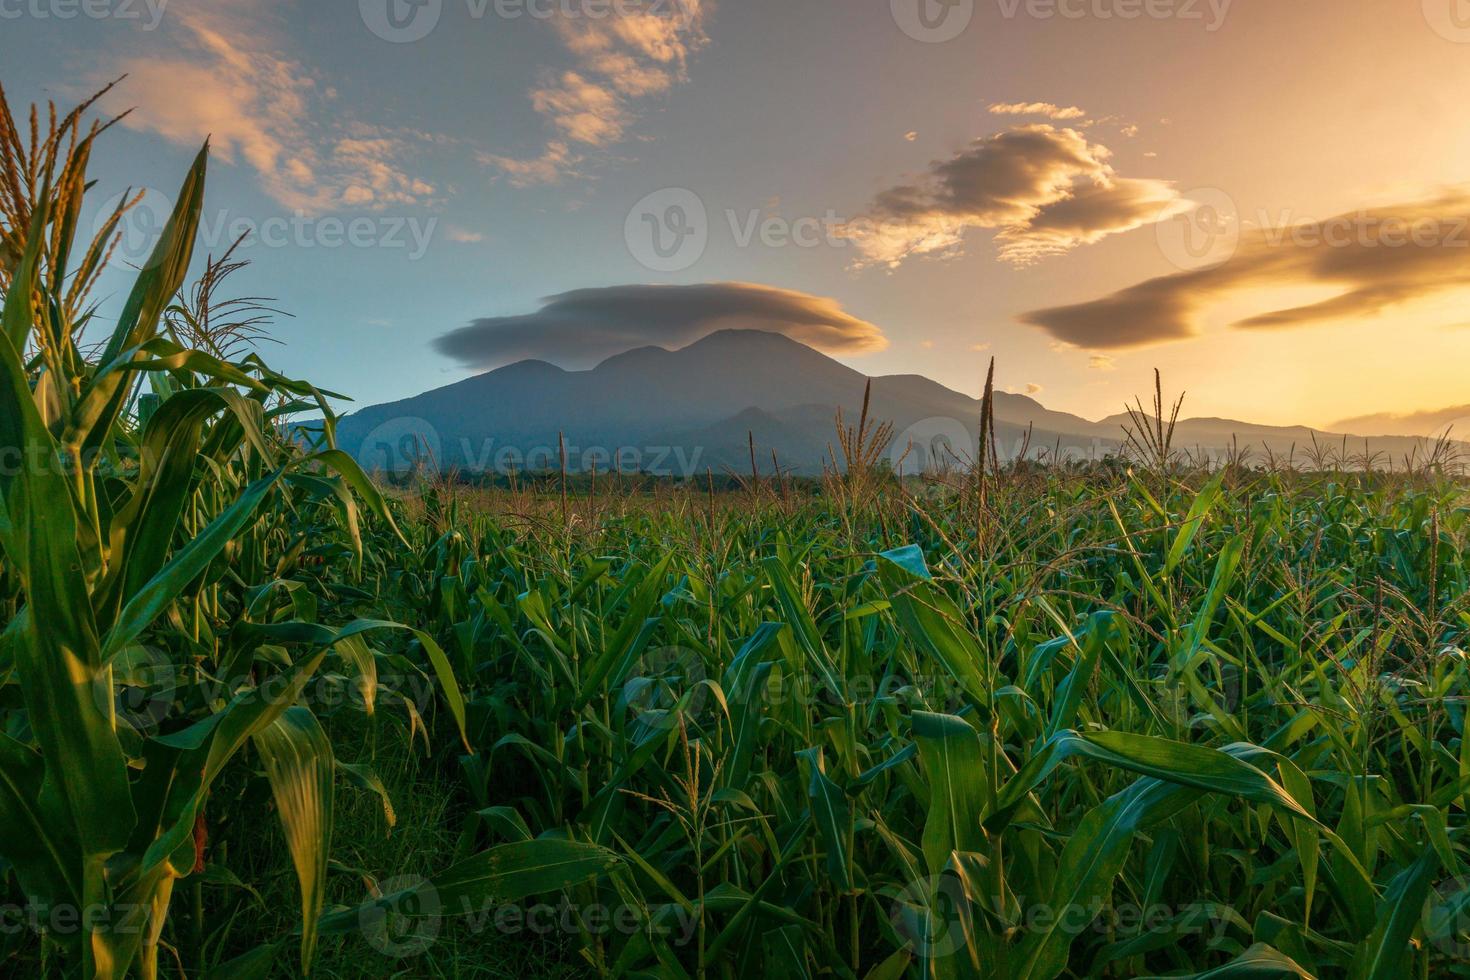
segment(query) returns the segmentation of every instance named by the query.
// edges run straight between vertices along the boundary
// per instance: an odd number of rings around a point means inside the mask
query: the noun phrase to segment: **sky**
[[[213,151],[199,254],[220,253],[247,230],[236,288],[285,311],[264,354],[277,369],[372,404],[404,398],[528,356],[579,369],[635,345],[679,346],[725,326],[781,330],[870,375],[918,373],[975,395],[993,355],[1000,386],[1092,419],[1115,413],[1162,370],[1168,390],[1187,390],[1186,414],[1285,424],[1469,416],[1470,271],[1470,1],[1438,0],[367,0],[293,4],[278,0],[0,0],[0,78],[14,107],[52,99],[65,108],[123,74],[101,105],[110,113],[133,109],[94,152],[91,220],[131,187],[145,189],[102,286],[113,309],[164,220],[191,158],[208,135]]]

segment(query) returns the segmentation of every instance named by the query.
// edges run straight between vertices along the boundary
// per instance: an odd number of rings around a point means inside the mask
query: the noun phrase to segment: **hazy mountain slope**
[[[1458,439],[1470,439],[1470,405],[1458,405],[1435,410],[1401,413],[1376,413],[1343,420],[1332,426],[1335,430],[1352,432],[1367,436],[1389,435],[1435,437],[1447,433]]]
[[[371,469],[401,469],[427,454],[442,465],[476,472],[555,468],[559,433],[565,436],[571,468],[608,470],[612,465],[683,476],[749,468],[749,436],[754,435],[761,470],[769,470],[772,448],[785,468],[815,473],[836,443],[833,415],[840,406],[849,425],[857,425],[867,377],[789,338],[763,331],[718,332],[682,349],[641,348],[613,357],[592,370],[572,372],[538,361],[521,362],[402,401],[362,409],[340,420],[339,442]],[[973,457],[980,402],[917,374],[873,378],[870,417],[894,423],[893,462],[903,456],[906,473],[928,468],[938,457]],[[1118,450],[1125,415],[1096,422],[1048,409],[1022,394],[996,393],[997,442],[1007,459],[1022,450],[1029,425],[1031,452],[1062,450],[1073,456],[1098,457]],[[1193,419],[1179,423],[1176,447],[1221,452],[1235,436],[1242,445],[1268,446],[1278,455],[1310,446],[1313,432],[1305,427],[1273,427],[1220,419]],[[1416,446],[1414,439],[1374,438],[1368,449],[1400,457]],[[1340,446],[1341,436],[1318,433],[1320,444]],[[1350,440],[1350,451],[1363,452],[1364,440]]]

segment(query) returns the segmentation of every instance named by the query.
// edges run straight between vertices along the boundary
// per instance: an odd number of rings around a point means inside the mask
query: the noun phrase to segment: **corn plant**
[[[0,676],[20,695],[0,734],[0,850],[30,901],[79,916],[81,928],[52,938],[64,947],[64,966],[88,977],[155,976],[176,885],[203,870],[211,786],[248,746],[268,778],[301,893],[300,970],[309,971],[323,914],[333,812],[334,752],[320,722],[300,694],[331,654],[365,675],[374,669],[362,636],[398,626],[365,619],[334,628],[317,623],[308,580],[292,574],[307,553],[330,554],[303,533],[321,512],[355,575],[363,561],[361,501],[391,536],[398,531],[384,499],[349,455],[332,446],[332,414],[324,392],[272,372],[255,354],[227,361],[238,344],[213,342],[204,300],[227,266],[211,262],[203,285],[172,307],[173,339],[160,334],[160,322],[186,280],[204,196],[208,147],[202,149],[182,183],[178,202],[99,354],[87,356],[80,339],[94,315],[70,285],[93,280],[107,247],[73,250],[87,161],[101,126],[84,131],[74,112],[25,149],[7,142],[7,214],[26,216],[27,228],[5,227],[5,295],[0,321],[0,547],[17,602],[0,641]],[[462,704],[450,665],[432,638],[412,630],[452,714],[462,720]],[[286,418],[312,408],[326,418],[323,444],[308,448],[280,434]],[[604,859],[594,849],[580,856],[593,867]],[[16,131],[7,108],[1,137]],[[156,710],[136,711],[139,695]]]
[[[814,502],[793,513],[739,501],[706,513],[700,486],[684,511],[667,505],[613,516],[568,544],[557,522],[512,523],[491,494],[467,497],[453,540],[417,538],[425,566],[402,599],[473,674],[465,709],[476,754],[463,765],[475,812],[463,830],[462,849],[559,832],[620,851],[626,866],[581,897],[634,910],[641,929],[629,937],[587,931],[585,962],[604,975],[1067,976],[1406,976],[1452,971],[1464,946],[1464,715],[1467,570],[1460,556],[1468,517],[1455,484],[1408,485],[1359,474],[1157,472],[1147,483],[1126,472],[1103,470],[995,476],[987,492],[987,548],[972,549],[973,491],[889,502],[893,513],[857,517],[842,499]],[[721,550],[712,560],[702,548],[710,518]],[[1149,912],[1150,921],[1108,918],[1118,907]],[[915,545],[892,544],[892,528],[905,526]]]

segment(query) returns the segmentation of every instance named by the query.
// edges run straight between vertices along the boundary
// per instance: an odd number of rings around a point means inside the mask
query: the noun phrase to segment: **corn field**
[[[648,495],[579,488],[480,490],[437,478],[384,489],[334,443],[331,393],[277,373],[232,338],[213,291],[229,261],[192,253],[206,185],[207,147],[185,177],[174,214],[115,322],[99,323],[90,295],[121,210],[89,242],[76,231],[96,128],[78,111],[24,133],[6,110],[2,120],[0,369],[0,972],[88,977],[530,975],[693,977],[1422,977],[1470,974],[1470,882],[1464,871],[1470,768],[1466,723],[1470,494],[1443,465],[1400,474],[1181,466],[1162,444],[1128,462],[1068,467],[989,464],[950,487],[857,467],[816,485],[756,473],[717,493],[712,478]],[[551,903],[562,910],[561,942],[497,973],[490,954],[526,957],[531,941],[502,929],[477,943],[452,930],[486,911],[498,923]],[[888,430],[865,419],[848,437],[861,455]],[[289,427],[305,415],[327,420],[310,442]]]

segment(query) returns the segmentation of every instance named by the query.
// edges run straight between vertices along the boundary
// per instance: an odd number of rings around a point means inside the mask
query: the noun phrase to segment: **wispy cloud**
[[[435,186],[415,173],[408,161],[433,137],[384,128],[344,116],[333,90],[320,82],[306,65],[281,53],[278,39],[263,34],[257,18],[236,17],[215,9],[193,6],[172,11],[168,21],[177,45],[171,55],[127,58],[114,67],[129,77],[117,96],[135,107],[123,124],[186,145],[197,145],[210,135],[219,158],[252,167],[266,192],[289,209],[315,213],[340,208],[375,210],[394,205],[421,204],[434,199]]]
[[[1129,348],[1194,337],[1201,332],[1201,321],[1207,310],[1231,295],[1272,288],[1328,287],[1337,293],[1311,304],[1267,311],[1236,322],[1234,327],[1248,329],[1281,329],[1377,315],[1399,304],[1465,286],[1465,271],[1470,258],[1470,189],[1427,200],[1343,214],[1327,220],[1299,222],[1286,227],[1254,229],[1229,260],[1214,266],[1151,279],[1090,302],[1031,311],[1020,316],[1022,321],[1043,328],[1055,338],[1089,348]]]
[[[529,94],[532,106],[556,132],[539,155],[527,158],[482,153],[481,162],[504,173],[512,183],[522,186],[555,182],[573,174],[581,160],[571,147],[601,148],[623,140],[638,117],[639,101],[669,91],[675,84],[687,80],[688,59],[709,41],[704,29],[706,7],[702,0],[678,0],[669,4],[652,3],[645,9],[616,4],[605,17],[573,16],[564,11],[552,21],[575,65],[549,74]]]
[[[996,115],[1019,116],[1038,116],[1059,121],[1069,121],[1083,118],[1086,114],[1081,108],[1074,106],[1063,107],[1049,102],[1031,102],[1029,103],[992,103],[989,107],[989,112]]]
[[[894,267],[915,256],[952,256],[963,252],[966,233],[973,229],[994,229],[1001,259],[1019,266],[1173,216],[1187,207],[1169,181],[1119,177],[1109,163],[1111,152],[1074,129],[1036,123],[978,139],[948,160],[937,161],[914,182],[895,186],[879,195],[865,215],[844,227],[843,233],[858,245],[864,265],[879,264]]]
[[[483,242],[485,238],[484,234],[455,226],[451,226],[446,229],[446,234],[449,241],[460,244],[473,244]]]
[[[575,71],[568,71],[561,74],[556,83],[530,93],[532,102],[537,112],[548,118],[561,135],[569,140],[594,146],[602,146],[622,139],[631,117],[623,102],[613,88],[592,80]]]
[[[476,155],[481,165],[495,168],[503,172],[513,186],[524,187],[552,184],[575,174],[583,158],[572,151],[569,143],[564,140],[553,140],[548,142],[541,156],[527,159],[518,159],[482,152]]]
[[[779,333],[828,353],[858,354],[882,350],[889,344],[879,328],[846,312],[837,301],[796,291],[748,283],[711,283],[685,286],[637,285],[583,289],[551,297],[533,314],[479,319],[436,340],[435,349],[471,368],[488,368],[525,359],[544,359],[568,368],[590,367],[615,354],[641,346],[681,347],[724,328],[753,329]]]

